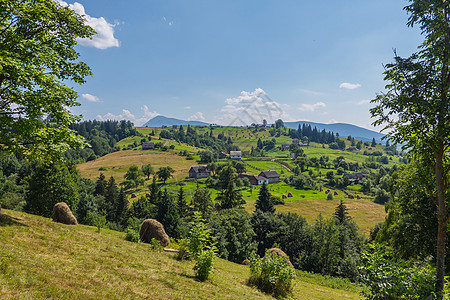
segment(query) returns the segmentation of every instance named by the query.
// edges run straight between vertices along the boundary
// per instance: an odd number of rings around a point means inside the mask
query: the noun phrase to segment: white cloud
[[[82,94],[82,98],[89,102],[101,102],[100,98],[96,96],[89,94],[85,93],[87,94]]]
[[[293,119],[281,108],[286,107],[271,99],[263,89],[258,88],[253,91],[254,92],[242,91],[239,97],[232,98],[228,98],[225,100],[225,104],[220,110],[220,116],[215,116],[214,123],[225,125],[238,126],[244,126],[253,123],[262,123],[262,119],[266,119],[269,123],[273,123],[277,119],[281,118],[284,121],[289,121]]]
[[[102,50],[113,47],[119,47],[119,42],[114,36],[114,27],[118,24],[113,24],[109,23],[102,17],[97,18],[86,14],[85,9],[83,5],[77,2],[72,4],[68,4],[61,0],[57,0],[59,4],[65,7],[68,7],[75,12],[80,15],[85,19],[85,23],[93,28],[96,32],[92,39],[82,38],[78,39],[79,43],[84,46],[94,47]]]
[[[299,89],[298,91],[302,93],[303,93],[315,96],[323,95],[323,93],[311,90],[305,89]]]
[[[351,90],[361,87],[361,84],[356,84],[344,82],[339,85],[339,88],[343,88]]]
[[[313,104],[302,104],[299,108],[299,110],[304,111],[308,111],[313,112],[318,108],[326,107],[326,104],[322,102],[317,102]]]
[[[98,115],[97,114],[96,119],[101,121],[110,120],[129,120],[133,122],[135,126],[140,126],[147,122],[149,120],[158,115],[160,114],[156,112],[151,112],[145,104],[142,108],[143,115],[141,117],[137,117],[132,113],[128,110],[124,109],[123,108],[122,113],[116,115],[112,113],[108,113],[102,116],[103,115]]]
[[[189,110],[193,107],[190,106],[185,106],[184,109]]]
[[[357,105],[363,105],[371,103],[370,102],[370,100],[362,100],[358,102],[357,101]]]
[[[205,119],[202,112],[196,112],[196,113],[188,118],[188,121],[205,121]]]

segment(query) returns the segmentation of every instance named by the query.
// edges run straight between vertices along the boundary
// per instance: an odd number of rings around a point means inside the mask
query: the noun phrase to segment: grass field
[[[248,267],[217,259],[215,263],[215,270],[210,280],[202,283],[193,278],[193,261],[177,261],[173,254],[152,251],[148,244],[125,242],[123,233],[103,229],[98,233],[96,228],[82,225],[71,226],[54,223],[49,219],[18,212],[4,210],[0,218],[0,294],[2,299],[229,299],[274,299],[269,296],[246,284],[249,273]],[[359,286],[337,279],[328,278],[299,271],[291,299],[359,299]]]
[[[92,161],[80,164],[77,167],[83,177],[96,180],[101,172],[108,178],[113,175],[117,182],[121,182],[124,181],[124,176],[129,167],[133,165],[140,167],[147,164],[151,164],[156,172],[161,167],[170,166],[175,170],[174,177],[168,181],[177,181],[187,177],[189,169],[193,165],[197,165],[196,161],[192,160],[186,160],[185,157],[179,156],[175,153],[176,149],[171,152],[165,152],[153,150],[148,150],[144,151],[140,150],[134,150],[120,151],[112,153]]]

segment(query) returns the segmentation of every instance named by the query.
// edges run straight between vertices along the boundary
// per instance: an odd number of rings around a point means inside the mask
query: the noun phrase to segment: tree
[[[139,170],[138,166],[134,165],[130,166],[124,177],[126,180],[123,184],[125,185],[127,189],[133,188],[137,188],[139,185],[144,184],[144,180],[140,177],[142,174],[141,170]]]
[[[73,176],[62,162],[55,162],[53,163],[39,163],[30,176],[28,190],[25,197],[26,202],[25,211],[35,214],[47,217],[51,217],[54,204],[65,201],[72,211],[75,211],[79,196]]]
[[[351,219],[350,216],[348,216],[347,208],[342,199],[340,200],[340,204],[336,207],[334,216],[339,224],[341,224]],[[330,193],[331,195],[331,192]]]
[[[105,193],[107,182],[103,173],[100,173],[99,177],[96,183],[95,189],[93,194],[95,195],[93,196],[100,195],[105,196]]]
[[[186,216],[188,211],[188,206],[185,197],[183,186],[180,186],[180,188],[177,195],[177,204],[178,210],[180,217],[184,217]]]
[[[191,205],[193,206],[194,210],[199,212],[202,214],[202,218],[209,220],[210,215],[213,208],[213,203],[211,199],[211,192],[206,188],[200,188],[197,184],[197,187],[193,196],[191,200]]]
[[[412,159],[423,159],[427,162],[426,166],[434,171],[434,190],[437,200],[437,216],[438,222],[436,262],[438,283],[435,289],[441,294],[444,284],[445,263],[446,231],[448,220],[447,193],[449,164],[447,157],[450,143],[449,93],[450,85],[450,3],[446,1],[434,0],[421,1],[417,0],[410,0],[410,4],[404,8],[410,14],[408,26],[419,25],[424,36],[424,41],[419,47],[419,51],[407,58],[402,58],[395,54],[394,63],[386,65],[385,78],[389,83],[386,87],[387,92],[377,96],[372,102],[377,104],[371,111],[372,116],[377,118],[373,125],[387,124],[384,129],[389,129],[389,140],[408,149]]]
[[[142,172],[146,177],[147,175],[147,180],[149,180],[150,175],[154,174],[154,170],[152,166],[150,165],[152,164],[146,164],[148,165],[143,165],[141,168]]]
[[[158,203],[158,211],[156,219],[163,224],[165,230],[170,237],[177,238],[179,237],[179,216],[177,207],[173,201],[171,196],[168,193],[167,188],[161,193],[161,197]]]
[[[265,182],[264,182],[260,189],[258,198],[255,205],[256,210],[260,210],[263,212],[275,213],[275,209],[273,203],[271,199],[271,196],[267,188],[267,186]]]
[[[85,24],[83,17],[54,0],[22,1],[5,0],[0,2],[0,54],[0,136],[1,152],[18,153],[32,159],[37,158],[52,160],[71,147],[77,148],[83,146],[83,140],[67,127],[80,118],[72,114],[69,108],[80,104],[76,102],[78,94],[64,83],[68,81],[80,84],[85,82],[84,78],[92,73],[84,62],[78,61],[79,55],[74,49],[78,38],[90,38],[94,33],[93,29]],[[47,121],[42,120],[47,115]]]
[[[165,184],[167,179],[168,179],[174,176],[171,174],[175,172],[175,170],[169,166],[165,167],[160,167],[156,174],[161,181],[162,179],[164,184]]]
[[[375,138],[373,138],[371,143],[371,147],[375,147],[376,145],[376,143]]]
[[[285,126],[284,127],[284,122],[280,119],[279,119],[275,121],[275,126],[277,129],[280,128],[284,128]]]

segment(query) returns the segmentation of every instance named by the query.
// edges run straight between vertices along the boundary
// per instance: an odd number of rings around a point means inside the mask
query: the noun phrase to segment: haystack
[[[354,199],[354,195],[353,194],[349,194],[348,197],[350,199]]]
[[[154,219],[147,219],[142,223],[140,231],[140,239],[141,241],[146,243],[150,243],[152,239],[153,238],[160,242],[160,244],[164,247],[166,247],[170,242],[169,237],[166,233],[164,229],[164,227],[161,223]]]
[[[278,248],[271,248],[267,250],[267,251],[273,254],[277,254],[278,256],[283,257],[288,265],[293,267],[292,263],[291,263],[289,258],[287,254],[285,252]]]
[[[243,260],[241,264],[244,265],[249,265],[250,263],[249,258],[248,260],[247,258]]]
[[[334,191],[334,195],[337,196],[338,194],[338,192],[336,191]]]
[[[290,192],[289,191],[287,196],[289,197],[293,197],[293,194]]]
[[[52,218],[54,222],[57,222],[69,225],[78,225],[77,219],[75,217],[68,206],[65,202],[60,202],[56,204],[55,204],[53,209]]]
[[[287,198],[286,194],[283,194],[282,197],[282,199],[287,199]]]

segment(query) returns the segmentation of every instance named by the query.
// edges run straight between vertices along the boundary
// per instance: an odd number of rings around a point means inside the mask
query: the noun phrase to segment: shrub
[[[327,195],[327,200],[333,200],[333,193],[331,192],[330,191]]]
[[[189,256],[197,261],[194,267],[194,271],[196,272],[196,276],[199,280],[203,281],[207,280],[210,274],[213,270],[213,262],[216,255],[216,249],[214,241],[210,234],[210,231],[202,218],[200,212],[195,212],[193,220],[190,224],[191,230],[190,228],[187,245]]]
[[[287,296],[292,290],[294,281],[296,277],[295,272],[293,267],[288,265],[287,261],[282,257],[274,253],[267,251],[263,259],[258,258],[254,252],[250,257],[250,273],[249,284],[255,285],[261,290],[267,293],[273,294],[275,296]]]
[[[361,269],[362,275],[359,277],[360,281],[368,287],[368,291],[363,294],[368,299],[424,299],[434,292],[434,284],[436,280],[435,269],[431,267],[429,263],[423,262],[408,263],[400,260],[396,260],[384,244],[369,244],[366,250],[362,254],[364,263]]]

